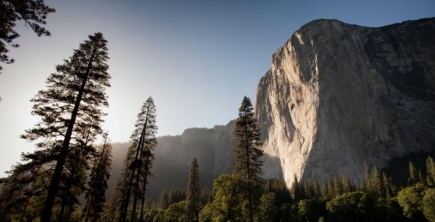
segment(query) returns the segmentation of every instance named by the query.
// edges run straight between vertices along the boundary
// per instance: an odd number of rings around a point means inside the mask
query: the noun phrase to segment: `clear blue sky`
[[[45,87],[45,80],[55,69],[55,65],[60,64],[91,34],[102,32],[108,41],[110,61],[111,87],[108,91],[110,106],[105,126],[109,131],[112,141],[128,141],[140,107],[149,96],[153,96],[157,108],[159,135],[176,135],[191,127],[211,127],[225,124],[236,117],[242,99],[245,95],[254,100],[256,88],[260,79],[270,67],[270,57],[301,26],[315,19],[337,19],[347,23],[376,27],[409,20],[435,16],[435,0],[386,0],[342,1],[326,0],[310,1],[290,0],[282,1],[214,0],[174,0],[144,1],[86,0],[64,1],[46,0],[46,4],[55,8],[57,12],[48,16],[46,28],[52,33],[51,37],[38,37],[21,23],[15,28],[21,36],[15,41],[22,46],[17,49],[11,49],[9,55],[17,60],[13,65],[1,65],[5,68],[0,76],[0,95],[3,100],[0,104],[0,177],[6,176],[3,172],[20,159],[20,153],[32,151],[34,146],[18,138],[25,130],[31,128],[38,119],[30,115],[32,105],[29,101],[37,92]]]

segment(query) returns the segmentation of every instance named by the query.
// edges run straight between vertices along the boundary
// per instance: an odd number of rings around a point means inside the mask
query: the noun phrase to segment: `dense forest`
[[[394,180],[375,166],[371,168],[366,165],[365,173],[366,181],[356,185],[350,182],[346,176],[338,176],[318,182],[314,180],[299,182],[296,177],[289,189],[284,182],[276,180],[261,180],[261,187],[257,195],[254,221],[408,221],[435,221],[435,162],[430,156],[426,161],[426,167],[418,170],[411,161],[409,165],[409,179],[404,183]],[[246,221],[246,200],[242,195],[243,178],[238,174],[223,174],[214,180],[213,188],[201,187],[195,198],[199,202],[198,221]],[[172,186],[171,190],[163,190],[158,199],[147,198],[144,202],[143,221],[194,221],[188,219],[190,210],[187,206],[188,198],[188,190]],[[41,196],[34,195],[25,202],[17,202],[10,210],[8,214],[10,221],[38,221]],[[99,214],[100,219],[90,221],[119,221],[121,214],[114,214],[107,199],[102,206],[102,210]],[[68,221],[84,221],[85,206],[76,203],[69,214]],[[59,203],[54,206],[54,214],[59,215],[63,206]],[[127,221],[131,221],[132,209],[131,204],[125,217]],[[2,198],[14,192],[5,190],[2,193]],[[186,178],[189,184],[188,189],[193,185],[190,178]],[[191,168],[191,173],[199,170]],[[198,180],[202,177],[197,172]],[[138,216],[141,210],[136,210]],[[2,204],[2,209],[6,206]]]

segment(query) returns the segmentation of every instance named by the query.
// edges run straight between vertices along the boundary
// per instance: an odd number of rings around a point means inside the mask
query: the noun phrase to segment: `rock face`
[[[158,146],[156,149],[156,159],[163,158],[167,161],[167,163],[181,168],[185,168],[187,173],[194,158],[197,158],[200,171],[216,177],[224,173],[231,173],[234,166],[234,157],[233,152],[235,145],[234,133],[235,121],[230,121],[226,126],[216,126],[212,129],[202,128],[190,128],[185,130],[181,136],[164,136],[158,138]]]
[[[190,128],[185,130],[182,135],[172,136],[164,136],[157,138],[158,144],[155,150],[155,158],[151,172],[156,176],[149,179],[147,195],[157,201],[161,192],[165,189],[169,191],[173,186],[176,187],[186,188],[191,162],[197,157],[200,173],[200,187],[208,186],[211,190],[213,180],[223,173],[231,173],[235,163],[233,152],[235,145],[235,140],[233,135],[235,126],[235,121],[230,121],[227,125],[223,126],[219,125],[210,129],[204,128]],[[114,189],[123,167],[123,162],[130,143],[118,143],[113,145],[113,159],[111,175],[109,182],[109,187],[106,193],[106,199],[109,199]]]
[[[334,20],[317,20],[309,23],[297,30],[284,46],[273,55],[271,68],[261,80],[256,93],[255,112],[264,142],[263,149],[267,155],[264,167],[265,177],[270,178],[283,176],[288,185],[292,183],[294,174],[301,179],[317,179],[346,174],[354,183],[364,179],[364,161],[371,165],[376,164],[378,168],[384,167],[391,158],[414,152],[434,150],[435,143],[435,18],[405,22],[377,28],[370,28],[347,24]]]

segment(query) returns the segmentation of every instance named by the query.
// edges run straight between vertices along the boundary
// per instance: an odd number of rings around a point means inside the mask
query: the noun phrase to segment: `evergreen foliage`
[[[0,62],[10,64],[14,62],[14,59],[10,59],[6,54],[8,50],[5,45],[7,44],[15,48],[19,47],[19,45],[12,42],[20,35],[13,29],[17,20],[23,20],[26,26],[28,26],[39,36],[50,36],[50,32],[41,26],[46,24],[46,16],[50,13],[54,13],[55,9],[51,8],[44,4],[44,0],[0,0],[0,10],[1,14],[0,19]],[[2,68],[0,65],[0,75]]]
[[[237,143],[235,150],[235,167],[232,173],[240,174],[244,182],[242,187],[242,191],[247,201],[247,209],[243,212],[247,212],[246,217],[252,222],[254,221],[254,213],[259,197],[259,190],[261,182],[258,177],[263,173],[261,169],[263,161],[259,159],[263,156],[263,151],[260,149],[261,145],[259,131],[257,124],[257,121],[254,117],[253,108],[250,99],[245,96],[239,109],[239,116],[236,122],[235,132],[234,133]]]
[[[122,211],[127,204],[126,202],[127,188],[126,184],[128,179],[131,172],[128,168],[131,163],[130,157],[133,155],[134,151],[133,147],[129,147],[129,148],[126,154],[126,157],[123,162],[123,169],[120,176],[117,181],[114,191],[110,199],[107,209],[103,214],[103,220],[110,222],[119,221]]]
[[[88,185],[85,195],[85,205],[83,211],[85,222],[92,221],[98,221],[100,218],[100,214],[103,210],[103,205],[105,202],[105,192],[108,187],[108,181],[110,177],[110,173],[112,160],[112,149],[111,145],[107,142],[107,132],[104,136],[104,142],[97,156],[94,160],[94,165],[93,165],[89,176]]]
[[[199,175],[199,169],[198,162],[196,158],[194,158],[191,165],[188,182],[187,187],[187,194],[185,204],[187,215],[188,222],[189,221],[198,221],[198,214],[201,207],[201,201],[199,181],[200,180]]]
[[[23,163],[16,164],[9,173],[15,178],[20,178],[19,184],[25,190],[41,176],[49,179],[40,185],[46,196],[44,208],[41,214],[41,221],[46,221],[50,219],[55,200],[59,201],[62,205],[60,213],[62,215],[66,207],[70,214],[74,211],[74,207],[78,202],[78,197],[83,191],[86,178],[86,170],[90,167],[88,162],[95,153],[94,143],[97,136],[103,133],[100,124],[104,115],[101,109],[102,106],[108,106],[105,88],[110,86],[109,82],[110,76],[107,72],[107,42],[101,33],[96,33],[83,43],[74,52],[73,56],[63,64],[56,66],[56,73],[51,74],[46,81],[48,89],[39,91],[37,95],[31,100],[34,104],[32,114],[41,117],[41,121],[33,128],[28,130],[20,137],[36,144],[37,150],[32,153],[22,154]]]
[[[138,115],[134,130],[131,137],[131,146],[125,161],[127,164],[123,174],[124,178],[121,180],[128,179],[122,183],[123,188],[120,188],[120,191],[125,192],[125,195],[121,195],[122,197],[121,221],[126,222],[127,210],[130,200],[130,196],[133,195],[133,204],[131,220],[136,221],[136,209],[138,200],[142,201],[140,218],[143,218],[143,210],[145,198],[146,185],[149,183],[148,178],[152,176],[151,169],[153,163],[154,157],[153,151],[157,145],[156,134],[157,130],[156,121],[156,108],[153,100],[150,96],[144,103]]]
[[[262,181],[262,188],[259,192],[260,196],[254,221],[278,221],[282,222],[295,221],[423,221],[427,220],[434,221],[434,208],[435,204],[434,187],[420,182],[414,185],[403,188],[396,186],[386,174],[380,171],[374,166],[371,170],[368,166],[365,171],[370,178],[358,187],[352,184],[347,176],[340,177],[336,176],[325,180],[321,184],[322,190],[319,184],[311,179],[299,181],[296,177],[290,191],[286,186],[285,182],[274,180],[268,180]],[[249,220],[246,215],[247,203],[246,197],[243,192],[245,182],[239,174],[228,175],[224,174],[215,179],[213,185],[214,198],[201,208],[199,215],[199,222],[210,222],[245,221]],[[162,221],[166,222],[179,221],[191,221],[186,210],[186,200],[177,196],[185,196],[187,191],[179,188],[172,188],[170,192],[165,191],[161,193],[160,204],[159,209],[147,208],[144,218],[149,221]],[[431,169],[432,159],[427,159],[427,168]],[[430,177],[430,173],[422,172],[426,179]],[[298,198],[292,198],[296,193],[300,193]],[[382,184],[381,188],[376,188],[378,183]],[[205,187],[202,192],[207,193]]]

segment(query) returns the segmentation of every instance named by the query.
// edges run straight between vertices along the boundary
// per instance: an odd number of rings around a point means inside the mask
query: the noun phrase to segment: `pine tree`
[[[427,184],[432,187],[435,186],[435,162],[431,157],[427,157],[429,158],[426,161],[426,171],[427,175],[426,180],[427,178]]]
[[[204,206],[208,203],[209,203],[209,201],[211,193],[209,190],[209,189],[206,185],[202,190],[200,196],[201,201],[201,205]]]
[[[255,202],[258,201],[259,195],[260,192],[257,192],[261,183],[258,176],[262,174],[261,168],[263,163],[260,159],[263,155],[263,151],[260,149],[262,144],[260,141],[259,129],[257,125],[257,121],[254,117],[253,108],[250,99],[245,96],[239,109],[239,116],[236,122],[235,132],[234,133],[237,143],[235,150],[235,161],[236,163],[233,172],[241,175],[245,183],[244,189],[243,191],[248,202],[248,218],[250,222],[254,222],[254,210]]]
[[[26,26],[28,26],[39,36],[50,36],[50,32],[40,25],[46,25],[46,18],[47,14],[55,12],[55,9],[49,7],[44,4],[43,0],[22,0],[18,1],[14,0],[2,0],[0,3],[0,10],[1,14],[0,17],[0,62],[8,64],[13,63],[15,59],[10,59],[6,54],[8,50],[5,45],[7,44],[15,48],[19,47],[19,45],[13,43],[15,38],[19,37],[19,35],[13,28],[16,24],[16,20],[23,20]],[[0,75],[2,68],[0,65]]]
[[[365,172],[366,186],[367,190],[370,191],[372,190],[371,177],[371,171],[367,163],[365,161],[364,163]]]
[[[148,178],[150,178],[154,176],[151,171],[152,166],[155,158],[153,152],[152,152],[155,148],[157,145],[157,140],[155,136],[155,131],[151,130],[147,132],[147,140],[144,141],[143,150],[144,150],[141,154],[141,158],[144,163],[142,169],[142,193],[140,217],[140,222],[142,222],[143,218],[144,209],[145,195],[147,189],[147,185],[149,182]],[[157,127],[155,127],[155,130],[157,130]]]
[[[170,205],[169,202],[169,195],[167,191],[168,190],[163,190],[160,195],[158,202],[158,207],[162,209],[162,210],[166,210],[169,206]]]
[[[293,176],[293,180],[292,185],[290,189],[290,191],[292,195],[293,200],[298,201],[303,199],[303,189],[300,182],[299,183],[298,178],[295,173]]]
[[[314,186],[312,181],[310,177],[308,180],[304,182],[302,186],[303,190],[303,194],[304,198],[310,199],[314,198]]]
[[[131,172],[129,168],[132,162],[132,157],[135,151],[134,146],[130,146],[127,151],[126,156],[123,162],[123,168],[120,176],[117,181],[114,191],[110,199],[107,211],[103,214],[103,218],[107,221],[119,221],[123,211],[125,205],[128,205],[127,200],[127,190],[128,178],[130,178]]]
[[[108,133],[103,134],[104,141],[98,156],[95,159],[94,164],[91,169],[90,176],[88,182],[88,186],[85,195],[85,205],[83,211],[85,222],[92,221],[99,221],[100,214],[103,210],[102,208],[105,201],[105,192],[108,187],[108,181],[110,177],[110,173],[112,160],[112,148],[107,139]]]
[[[343,180],[342,178],[343,184],[343,192],[345,193],[349,192],[353,192],[353,190],[354,192],[353,187],[349,179],[346,175],[343,175]]]
[[[198,162],[196,158],[194,158],[191,165],[187,187],[186,208],[187,213],[187,217],[189,221],[198,221],[198,215],[201,205],[200,192],[199,179],[200,181],[199,175]]]
[[[412,184],[410,185],[417,184],[415,183],[419,182],[419,179],[418,170],[417,170],[412,162],[409,162],[409,169],[410,179]]]
[[[126,156],[131,159],[128,168],[130,171],[128,177],[128,183],[124,184],[126,185],[125,205],[123,206],[121,218],[123,222],[126,220],[127,209],[130,197],[133,192],[133,201],[132,220],[134,221],[136,217],[136,203],[138,199],[142,199],[142,203],[144,201],[145,197],[144,193],[146,189],[146,185],[148,182],[147,178],[152,176],[151,169],[154,158],[152,151],[157,145],[156,134],[157,130],[156,121],[156,108],[153,100],[150,96],[143,105],[140,112],[139,112],[137,121],[135,125],[136,129],[132,132],[131,140],[132,146],[129,148],[135,151],[133,156]]]
[[[324,180],[326,179],[322,178],[321,188],[322,198],[326,200],[327,199],[329,199],[329,195],[330,191],[329,190],[327,181]]]
[[[333,198],[335,197],[335,188],[333,180],[330,178],[328,178],[327,183],[329,194],[328,192],[328,197],[332,199]]]
[[[14,207],[25,202],[27,197],[25,196],[26,190],[26,186],[21,185],[20,183],[25,175],[12,174],[7,178],[2,181],[2,191],[0,195],[0,221],[10,221],[9,217],[12,211],[14,213]]]
[[[335,196],[338,196],[342,194],[343,192],[343,184],[340,178],[336,175],[334,177],[334,192]]]
[[[314,183],[314,189],[313,187],[314,191],[314,194],[316,199],[320,199],[322,197],[322,193],[320,189],[319,183],[317,182]]]
[[[56,196],[59,190],[59,186],[66,161],[71,149],[83,149],[84,155],[84,160],[95,151],[91,145],[97,135],[101,134],[101,117],[105,115],[101,110],[100,106],[108,106],[105,88],[110,86],[109,82],[110,76],[107,72],[108,67],[106,63],[108,59],[107,52],[107,42],[101,33],[96,33],[83,43],[63,65],[56,66],[57,73],[51,74],[47,80],[47,90],[42,90],[31,100],[34,104],[32,114],[41,116],[41,121],[32,129],[26,130],[26,134],[21,137],[29,141],[35,141],[39,150],[32,154],[24,154],[23,159],[33,162],[25,166],[28,168],[32,165],[43,165],[51,167],[56,163],[46,199],[44,209],[41,215],[41,222],[49,221]],[[70,143],[75,144],[70,148]]]

